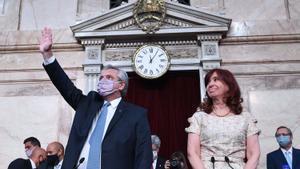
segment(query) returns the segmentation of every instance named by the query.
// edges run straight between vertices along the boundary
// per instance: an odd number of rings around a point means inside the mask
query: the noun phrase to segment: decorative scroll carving
[[[104,53],[105,59],[107,61],[130,61],[132,56],[134,55],[135,50],[133,49],[131,50],[109,50],[105,51],[105,55]]]
[[[167,48],[168,53],[171,57],[173,59],[181,59],[194,58],[198,58],[198,48],[194,46],[181,46],[179,47],[171,47]],[[130,49],[132,50],[126,49],[121,50],[119,49],[110,49],[112,50],[108,50],[104,51],[105,61],[131,61],[132,56],[134,55],[135,49]]]
[[[186,47],[184,48],[179,48],[169,49],[168,52],[172,59],[180,59],[193,58],[197,58],[198,56],[198,49],[194,47],[195,48],[190,47]]]

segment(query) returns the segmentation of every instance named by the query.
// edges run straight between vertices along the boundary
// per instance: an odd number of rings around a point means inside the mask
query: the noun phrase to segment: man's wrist
[[[53,56],[46,58],[44,58],[44,65],[48,65],[54,62],[55,60],[55,56],[51,55]]]

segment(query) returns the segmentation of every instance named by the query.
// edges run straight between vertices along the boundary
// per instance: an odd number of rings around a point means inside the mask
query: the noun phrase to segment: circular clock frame
[[[149,79],[156,79],[162,76],[169,70],[170,64],[170,57],[167,52],[165,48],[160,45],[152,44],[148,44],[142,46],[137,49],[132,59],[132,64],[135,71],[138,75],[144,78]]]

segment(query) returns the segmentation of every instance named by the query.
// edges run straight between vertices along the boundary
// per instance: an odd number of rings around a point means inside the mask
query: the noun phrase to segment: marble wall
[[[85,77],[83,73],[83,64],[85,57],[84,49],[75,39],[69,27],[84,20],[101,14],[109,10],[109,2],[100,0],[68,0],[62,1],[56,0],[50,1],[14,0],[0,1],[0,112],[0,116],[2,120],[0,126],[0,169],[5,169],[11,160],[20,157],[24,157],[23,138],[33,135],[40,139],[44,148],[50,142],[56,140],[66,143],[74,111],[67,105],[49,80],[41,64],[43,59],[38,52],[38,38],[43,27],[48,26],[54,28],[54,50],[56,56],[75,84],[81,89],[85,89]],[[265,168],[265,154],[278,147],[273,136],[276,128],[280,125],[286,125],[292,128],[295,137],[294,142],[295,146],[300,147],[299,132],[298,127],[300,106],[299,102],[300,86],[300,2],[296,0],[245,0],[241,1],[233,0],[191,0],[192,6],[200,10],[232,19],[232,23],[227,37],[220,42],[219,52],[222,59],[221,66],[232,71],[236,76],[241,88],[245,102],[244,106],[257,117],[262,133],[260,137],[262,152],[260,165],[261,169]]]
[[[274,150],[278,149],[278,145],[274,136],[277,128],[282,125],[289,127],[292,131],[294,136],[293,143],[296,148],[300,148],[300,130],[299,126],[300,122],[299,110],[300,100],[299,101],[300,93],[300,88],[296,89],[278,89],[262,90],[250,91],[248,94],[249,104],[250,110],[253,114],[259,121],[258,126],[262,131],[260,136],[261,152],[260,164],[261,168],[265,168],[266,158],[266,154]]]

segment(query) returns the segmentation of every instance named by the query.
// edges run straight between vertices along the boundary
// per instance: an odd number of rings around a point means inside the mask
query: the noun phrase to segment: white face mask
[[[157,151],[152,151],[153,153],[153,160],[156,160],[158,155]]]
[[[36,148],[34,147],[30,148],[32,149],[25,149],[25,153],[28,158],[30,158],[34,149]]]

